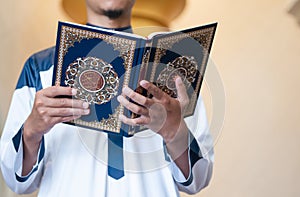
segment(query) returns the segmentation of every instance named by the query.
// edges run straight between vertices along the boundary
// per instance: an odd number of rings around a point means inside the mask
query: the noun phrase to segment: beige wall
[[[223,196],[236,197],[264,197],[268,196],[277,197],[287,196],[292,197],[300,196],[300,153],[300,127],[299,123],[300,109],[300,26],[296,24],[295,20],[287,14],[286,9],[288,1],[284,0],[258,0],[246,1],[230,0],[216,1],[190,0],[185,13],[173,23],[173,28],[191,26],[212,21],[218,21],[219,25],[213,50],[212,56],[220,71],[226,91],[226,117],[224,128],[216,146],[216,158],[214,176],[210,186],[198,196],[213,197]]]
[[[6,116],[12,94],[16,85],[17,79],[25,61],[31,54],[39,50],[55,45],[57,20],[69,20],[63,12],[60,6],[60,1],[56,0],[46,0],[40,1],[36,0],[26,1],[21,1],[11,0],[9,1],[3,1],[0,7],[0,34],[1,38],[0,51],[0,57],[1,61],[0,66],[1,71],[0,76],[0,133],[1,133]],[[13,194],[6,188],[1,180],[1,172],[0,174],[0,196],[7,197],[18,196]]]
[[[267,196],[278,197],[286,196],[291,197],[300,197],[300,153],[300,125],[298,119],[300,115],[300,93],[298,89],[300,85],[300,27],[286,11],[288,0],[226,0],[220,1],[188,0],[187,8],[181,17],[172,23],[172,28],[177,29],[215,21],[219,21],[219,25],[212,53],[213,60],[217,66],[222,77],[226,92],[226,118],[223,130],[216,145],[216,159],[213,179],[209,187],[196,196],[209,197],[229,196],[234,197],[263,197]],[[58,19],[69,20],[61,11],[58,1],[42,1],[32,0],[30,6],[28,1],[4,1],[0,9],[1,36],[0,55],[1,59],[0,86],[1,97],[0,108],[0,129],[3,125],[3,119],[6,115],[10,98],[23,63],[28,56],[38,50],[53,45],[55,39],[56,23]],[[0,188],[1,195],[8,196],[4,188]]]
[[[28,1],[17,1],[14,0],[10,1],[5,1],[0,8],[0,22],[1,26],[0,31],[1,38],[0,53],[1,64],[0,65],[2,71],[0,73],[0,87],[1,97],[0,108],[1,112],[0,119],[0,129],[2,130],[3,125],[6,115],[11,96],[16,84],[18,76],[25,61],[31,54],[47,47],[53,46],[55,43],[57,20],[62,19],[67,20],[67,19],[61,10],[59,5],[59,1],[38,1],[34,0]]]

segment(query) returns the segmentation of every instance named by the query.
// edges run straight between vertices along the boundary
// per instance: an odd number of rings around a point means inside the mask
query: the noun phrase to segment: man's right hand
[[[64,96],[68,97],[76,95],[76,90],[68,87],[54,86],[41,90],[36,93],[35,99],[32,111],[27,119],[24,124],[23,131],[23,141],[24,145],[23,166],[22,174],[24,175],[30,172],[32,167],[36,161],[39,145],[41,141],[43,135],[49,131],[54,125],[58,123],[70,121],[78,118],[84,115],[89,114],[89,104],[83,101],[69,98],[56,98],[59,96]]]

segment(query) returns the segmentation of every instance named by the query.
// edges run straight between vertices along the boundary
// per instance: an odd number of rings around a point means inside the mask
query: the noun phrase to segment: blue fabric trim
[[[165,141],[163,141],[163,148],[165,160],[168,162],[171,162],[171,160],[168,155],[168,151],[167,150]]]
[[[52,47],[37,53],[31,56],[26,62],[21,73],[17,84],[16,89],[19,89],[25,86],[32,87],[36,88],[36,91],[41,90],[42,86],[40,77],[39,72],[49,70],[53,64],[54,60],[55,47]]]
[[[37,165],[31,172],[29,172],[31,173],[26,176],[22,177],[18,176],[15,172],[15,176],[17,180],[17,181],[22,182],[26,182],[33,173],[37,171],[38,167]]]
[[[18,152],[21,140],[22,135],[23,125],[22,126],[17,133],[12,139],[14,147],[16,152]]]
[[[108,133],[108,175],[117,180],[123,177],[124,175],[123,147],[123,136],[118,135],[110,133]]]
[[[191,167],[191,171],[194,166],[196,162],[203,158],[202,154],[196,139],[195,139],[193,135],[189,130],[189,143],[190,141],[189,148],[189,156]],[[179,184],[186,186],[190,185],[193,181],[193,173],[191,172],[189,177],[187,181]],[[166,161],[171,162],[171,159],[169,158],[165,142],[163,142],[163,146],[165,159]]]
[[[34,167],[30,173],[26,176],[21,176],[23,177],[18,176],[15,172],[15,176],[17,180],[17,181],[22,182],[23,182],[27,181],[32,174],[38,170],[38,166],[43,158],[44,157],[45,149],[44,137],[43,137],[41,142],[40,149],[38,157],[38,165]]]
[[[190,157],[191,167],[193,167],[197,161],[203,158],[202,153],[200,149],[197,141],[194,137],[191,132],[189,132],[190,140],[191,144],[190,142],[190,152],[189,150]]]
[[[133,33],[132,27],[130,26],[118,28],[108,28],[100,26],[94,25],[90,23],[86,23],[87,26],[96,27],[102,28],[105,29],[117,31],[121,31],[129,33]]]
[[[185,186],[189,186],[193,181],[193,173],[190,173],[190,176],[186,182],[180,183],[181,185]]]
[[[38,159],[38,165],[40,163],[44,156],[45,152],[45,146],[44,137],[43,135],[41,143],[40,148]]]
[[[19,150],[19,149],[21,142],[22,138],[23,124],[22,126],[17,133],[12,139],[14,147],[17,153]],[[41,146],[40,144],[40,149],[38,157],[38,164],[40,163],[44,156],[45,152],[45,146],[44,137],[42,137]],[[32,171],[31,171],[29,175],[22,177],[18,176],[15,172],[15,176],[18,182],[23,182],[27,181],[30,176],[36,171],[37,171],[38,167],[39,166],[35,166]]]
[[[191,168],[190,176],[186,182],[180,183],[181,185],[185,186],[189,186],[193,181],[193,175],[192,170],[196,162],[203,158],[202,153],[200,149],[197,141],[191,132],[189,130],[189,142],[192,142],[189,145],[189,156]]]

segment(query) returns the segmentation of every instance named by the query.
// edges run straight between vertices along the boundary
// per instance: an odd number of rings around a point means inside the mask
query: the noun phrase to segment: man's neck
[[[111,19],[108,17],[103,15],[99,15],[89,14],[87,20],[88,23],[94,25],[103,27],[108,28],[120,28],[127,27],[131,25],[130,15],[126,16],[123,16],[115,19]]]

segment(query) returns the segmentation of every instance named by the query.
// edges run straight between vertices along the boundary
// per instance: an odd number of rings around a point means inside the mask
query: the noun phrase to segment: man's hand
[[[89,107],[88,103],[82,101],[69,98],[55,98],[58,96],[72,96],[76,95],[76,90],[68,87],[53,86],[48,88],[41,90],[36,93],[35,99],[32,110],[29,116],[25,122],[23,129],[24,157],[23,168],[22,175],[26,174],[30,171],[36,160],[38,152],[38,148],[41,141],[43,135],[49,131],[54,125],[58,123],[70,121],[78,118],[83,115],[87,115],[89,112],[88,106]]]
[[[151,98],[147,98],[127,87],[123,88],[123,95],[118,96],[118,101],[129,110],[140,115],[140,117],[132,119],[122,115],[120,116],[120,120],[126,124],[134,126],[137,125],[144,125],[148,128],[156,132],[162,136],[166,144],[169,154],[181,170],[186,178],[188,177],[189,173],[188,148],[188,129],[183,118],[185,108],[187,107],[189,100],[185,86],[180,77],[177,77],[175,81],[178,96],[176,99],[172,98],[153,84],[146,81],[141,81],[139,84],[154,96]],[[136,103],[134,103],[129,101],[126,97],[127,97]]]
[[[118,101],[125,107],[131,111],[135,113],[140,115],[140,117],[132,119],[121,115],[120,118],[125,124],[136,126],[134,125],[144,125],[148,128],[156,132],[161,135],[166,143],[173,141],[181,125],[184,122],[183,117],[183,113],[189,101],[185,86],[182,81],[180,77],[177,77],[175,83],[176,85],[178,98],[172,98],[157,87],[153,84],[144,80],[140,82],[140,85],[148,91],[148,92],[154,96],[151,98],[147,98],[140,94],[135,92],[131,89],[126,86],[123,90],[123,95],[118,97]],[[127,97],[138,104],[133,103],[126,99]]]

